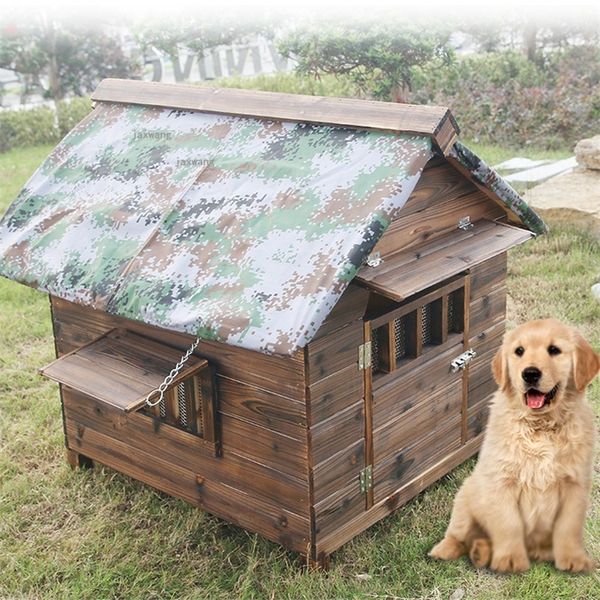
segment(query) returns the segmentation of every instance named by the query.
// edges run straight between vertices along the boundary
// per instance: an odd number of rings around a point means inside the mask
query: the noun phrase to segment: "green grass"
[[[448,521],[452,499],[474,461],[467,462],[418,497],[335,553],[330,573],[309,572],[299,567],[296,556],[275,545],[103,467],[72,473],[64,460],[61,415],[56,386],[37,375],[37,369],[54,358],[47,297],[8,280],[0,280],[0,598],[86,599],[121,598],[341,599],[447,598],[457,590],[464,590],[464,598],[587,599],[600,597],[599,575],[573,576],[560,573],[548,564],[534,565],[527,574],[507,577],[474,570],[465,559],[445,564],[427,560],[426,551],[440,538]],[[600,305],[592,300],[588,290],[599,274],[600,246],[594,230],[570,219],[551,217],[552,233],[516,249],[510,254],[509,315],[511,322],[552,315],[578,325],[596,347],[600,347]],[[0,156],[0,211],[5,208],[49,149],[45,147],[14,151]],[[586,532],[587,548],[600,559],[600,490],[596,479]],[[595,382],[589,393],[597,414],[600,410],[600,382]]]

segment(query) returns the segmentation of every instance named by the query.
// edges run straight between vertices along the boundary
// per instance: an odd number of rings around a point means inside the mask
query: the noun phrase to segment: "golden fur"
[[[600,357],[577,331],[555,320],[548,319],[526,323],[507,333],[492,365],[494,377],[499,386],[491,405],[487,429],[474,472],[464,482],[455,499],[451,519],[444,538],[429,552],[432,557],[449,561],[468,553],[475,566],[502,572],[515,572],[527,570],[531,560],[553,560],[557,569],[576,572],[592,571],[596,565],[583,548],[583,530],[592,477],[592,466],[595,434],[594,415],[585,398],[585,389],[600,369]],[[542,372],[534,389],[524,379],[526,367]],[[541,408],[529,407],[527,398],[530,393],[542,395],[545,403]]]

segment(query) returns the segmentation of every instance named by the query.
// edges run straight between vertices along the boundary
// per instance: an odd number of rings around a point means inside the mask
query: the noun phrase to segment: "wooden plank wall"
[[[481,219],[495,220],[506,216],[505,211],[489,198],[468,179],[464,177],[443,159],[435,158],[427,164],[418,183],[401,212],[399,218],[392,222],[374,248],[374,252],[379,251],[383,259],[400,251],[405,251],[416,246],[435,239],[456,229],[460,219],[468,215],[473,223]]]
[[[221,435],[222,456],[216,457],[208,454],[191,434],[166,426],[155,431],[152,419],[136,412],[127,419],[94,400],[64,388],[63,397],[68,447],[170,494],[177,496],[292,549],[307,554],[310,541],[310,520],[306,393],[303,351],[292,357],[268,356],[212,342],[202,342],[195,353],[206,358],[216,367],[219,402],[218,419]],[[122,327],[182,349],[189,346],[194,338],[118,318],[54,298],[52,302],[57,352],[61,355],[77,348],[115,327]]]
[[[364,512],[365,508],[365,496],[359,490],[359,475],[365,464],[364,371],[358,370],[358,348],[363,342],[363,317],[366,307],[369,293],[359,286],[351,285],[338,304],[340,311],[332,313],[315,338],[306,348],[306,379],[309,408],[309,425],[310,455],[313,490],[311,501],[314,521],[314,541],[337,530],[343,523]],[[313,557],[317,558],[313,543]]]
[[[373,440],[374,504],[365,511],[349,485],[330,497],[339,502],[330,506],[339,513],[322,530],[318,529],[319,521],[330,514],[318,514],[315,550],[317,557],[328,554],[374,523],[395,510],[476,452],[480,446],[487,416],[488,403],[496,388],[490,369],[491,360],[501,342],[505,326],[506,293],[505,289],[506,267],[506,252],[471,269],[465,302],[469,306],[471,319],[467,327],[467,343],[461,342],[436,355],[405,375],[402,380],[375,387],[373,398]],[[449,362],[468,347],[474,348],[478,354],[465,373],[449,374]],[[332,472],[331,481],[340,483],[348,474],[349,465]],[[351,459],[362,464],[362,454]],[[352,457],[349,449],[338,456]],[[315,479],[315,494],[318,494],[319,479]],[[356,478],[360,468],[350,471]],[[463,419],[467,427],[463,433]]]
[[[506,324],[506,294],[507,254],[503,253],[471,269],[470,320],[469,347],[474,349],[477,355],[468,367],[467,432],[467,441],[479,436],[484,430],[487,420],[489,402],[497,388],[491,372],[491,362],[502,341]]]

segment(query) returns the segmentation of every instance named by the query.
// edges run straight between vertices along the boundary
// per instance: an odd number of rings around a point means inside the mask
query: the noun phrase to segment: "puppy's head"
[[[582,392],[600,370],[600,357],[577,331],[553,319],[528,322],[507,333],[493,361],[492,368],[495,380],[508,399],[515,407],[519,406],[532,413],[543,414],[551,411],[567,398]]]

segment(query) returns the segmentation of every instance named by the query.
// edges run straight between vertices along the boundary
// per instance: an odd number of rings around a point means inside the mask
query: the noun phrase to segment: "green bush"
[[[360,95],[355,85],[347,78],[330,75],[324,75],[318,78],[292,73],[280,73],[271,75],[259,75],[251,77],[233,77],[216,79],[202,84],[214,87],[222,87],[252,89],[277,92],[325,96],[350,97],[356,97]]]
[[[31,109],[15,110],[7,110],[0,112],[0,152],[4,152],[12,148],[52,143],[58,142],[59,133],[56,121],[55,111],[48,107],[43,106]]]
[[[92,106],[90,98],[86,97],[76,97],[66,101],[62,101],[57,104],[57,117],[58,127],[61,138],[63,137],[76,125],[92,110]]]
[[[34,146],[42,144],[55,144],[83,118],[91,109],[91,103],[88,97],[79,98],[59,102],[56,110],[47,106],[18,110],[5,110],[0,112],[0,152],[4,152],[13,148],[20,147]]]
[[[600,49],[584,46],[544,55],[538,63],[533,63],[520,54],[512,52],[492,53],[467,57],[444,69],[436,69],[426,66],[417,70],[412,98],[413,102],[445,105],[452,109],[464,136],[476,141],[520,148],[526,145],[549,149],[573,146],[578,140],[598,133],[598,119],[600,115]]]

